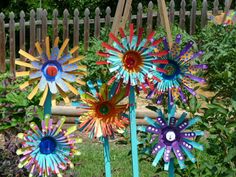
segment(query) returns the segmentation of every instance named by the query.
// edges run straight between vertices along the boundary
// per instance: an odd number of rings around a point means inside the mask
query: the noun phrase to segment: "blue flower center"
[[[49,60],[45,62],[42,67],[42,71],[47,81],[54,81],[62,71],[62,67],[60,63],[58,61],[54,60]]]
[[[39,145],[40,151],[42,154],[50,154],[54,152],[56,148],[56,140],[52,137],[45,137],[41,139],[41,141]]]
[[[178,64],[178,63],[173,60],[169,60],[169,63],[165,65],[163,65],[159,66],[167,71],[166,73],[162,73],[163,78],[167,80],[171,80],[175,78],[179,73],[180,75],[181,70],[180,72],[180,68]]]

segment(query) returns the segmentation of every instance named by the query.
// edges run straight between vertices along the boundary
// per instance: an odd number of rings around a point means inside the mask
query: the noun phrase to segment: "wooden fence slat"
[[[163,26],[161,19],[161,17],[159,12],[158,10],[156,18],[156,23],[158,25],[156,25],[158,29],[160,26]]]
[[[69,13],[67,9],[65,9],[63,13],[63,41],[68,38],[69,38]],[[68,50],[69,45],[67,45],[65,49],[66,53]]]
[[[9,25],[10,43],[9,41],[10,49],[10,71],[13,76],[15,76],[15,50],[16,52],[15,47],[15,23],[14,18],[15,16],[13,12],[12,11],[9,15],[9,20],[10,18]]]
[[[42,25],[37,25],[36,28],[36,40],[40,42],[42,41],[41,34]],[[36,17],[37,21],[41,21],[42,17],[42,9],[41,8],[37,8],[37,12]]]
[[[207,0],[203,0],[202,14],[201,17],[201,27],[203,28],[207,25],[208,21],[207,13],[208,5]]]
[[[55,9],[53,11],[53,25],[52,23],[53,31],[53,40],[52,41],[54,42],[56,38],[57,36],[58,38],[58,11],[59,10]]]
[[[143,8],[142,3],[139,3],[138,5],[137,18],[137,29],[141,28],[142,26],[142,20]]]
[[[170,4],[169,17],[170,24],[173,25],[174,24],[175,14],[175,4],[174,0],[171,0]]]
[[[32,10],[30,12],[30,48],[29,53],[33,54],[34,56],[35,52],[35,12],[36,11]]]
[[[148,5],[147,21],[147,34],[151,33],[153,29],[153,3],[151,0]]]
[[[213,10],[213,14],[214,16],[218,15],[219,1],[217,0],[215,0],[213,4],[214,5]]]
[[[196,16],[197,4],[196,0],[193,0],[192,2],[192,6],[190,18],[190,35],[191,35],[195,34],[196,28],[195,26],[196,22]]]
[[[186,16],[185,14],[186,10],[186,1],[184,0],[182,0],[181,3],[180,15],[179,20],[179,25],[181,29],[185,30],[185,26]]]
[[[45,40],[47,36],[47,11],[45,8],[42,12],[42,40],[43,46],[45,44]]]
[[[127,19],[127,23],[130,24],[132,23],[132,7],[130,7],[130,9],[129,14]]]
[[[105,23],[105,27],[109,27],[111,24],[111,11],[110,7],[107,7],[106,10]]]
[[[99,8],[97,7],[95,11],[95,21],[94,26],[95,24],[95,30],[94,35],[96,38],[100,38],[100,13],[101,13]]]
[[[88,8],[87,7],[84,13],[84,50],[87,51],[89,46],[89,35],[90,31],[89,18],[90,12]]]
[[[74,19],[73,32],[73,46],[75,46],[79,44],[79,12],[77,8],[74,10],[74,17],[73,21]],[[72,55],[75,57],[79,56],[78,55],[78,52],[76,52]]]
[[[20,14],[20,36],[19,45],[20,49],[24,50],[25,52],[25,21],[24,17],[25,19],[25,15],[24,11],[21,11]],[[20,54],[20,59],[23,61],[26,59],[21,55]],[[22,69],[23,70],[27,69],[25,67],[21,67]]]
[[[6,71],[6,60],[5,62],[6,54],[6,45],[5,47],[6,43],[5,30],[4,26],[5,22],[4,20],[5,16],[3,13],[0,13],[0,40],[1,38],[0,43],[0,72],[3,73]]]

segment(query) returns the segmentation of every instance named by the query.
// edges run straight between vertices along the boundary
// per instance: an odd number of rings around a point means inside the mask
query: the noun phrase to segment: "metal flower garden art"
[[[89,133],[89,138],[95,138],[99,139],[103,142],[104,148],[104,162],[105,166],[106,176],[111,176],[110,154],[109,145],[109,138],[113,139],[115,135],[115,132],[122,131],[128,126],[129,122],[125,112],[128,108],[128,104],[119,104],[126,97],[125,93],[125,89],[120,89],[117,91],[113,88],[109,88],[108,84],[102,84],[102,81],[97,81],[98,91],[92,82],[88,80],[87,84],[91,92],[85,92],[81,91],[80,95],[82,103],[79,104],[81,108],[87,109],[87,112],[83,113],[81,117],[81,123],[79,126],[81,131]]]
[[[98,54],[99,55],[106,58],[106,61],[100,61],[96,64],[108,64],[110,73],[111,72],[115,74],[108,83],[109,85],[112,84],[118,91],[124,82],[125,85],[126,93],[129,97],[129,113],[131,133],[132,156],[133,166],[133,176],[135,177],[139,176],[138,161],[137,141],[136,124],[136,111],[135,90],[138,91],[138,87],[142,87],[143,90],[146,90],[146,83],[149,83],[149,78],[160,82],[160,79],[154,75],[154,70],[165,74],[165,70],[163,68],[157,67],[157,63],[161,64],[165,64],[169,61],[160,58],[167,54],[167,51],[163,51],[155,52],[155,49],[158,44],[162,42],[162,39],[152,41],[155,34],[154,30],[146,38],[142,38],[143,33],[143,29],[141,28],[137,30],[137,35],[134,34],[134,27],[131,23],[129,30],[129,36],[126,36],[122,28],[119,29],[120,39],[112,33],[109,34],[109,37],[114,41],[112,45],[103,42],[102,45],[106,50],[105,52],[99,51]]]
[[[81,131],[89,133],[90,138],[96,138],[107,137],[114,138],[116,130],[121,130],[127,127],[129,123],[128,119],[124,113],[128,108],[128,104],[119,104],[125,97],[125,90],[121,89],[116,93],[111,93],[114,91],[106,84],[102,84],[98,86],[98,92],[95,87],[90,80],[87,85],[91,91],[86,93],[81,93],[80,97],[83,104],[83,108],[87,110],[82,116],[84,120],[81,120],[80,129]]]
[[[64,122],[65,122],[66,118],[64,117],[59,120],[56,125],[53,125],[53,121],[48,114],[42,122],[42,131],[34,122],[30,124],[31,130],[26,133],[19,133],[18,138],[22,139],[22,148],[17,150],[17,154],[22,156],[19,163],[18,167],[21,168],[25,167],[29,172],[30,177],[37,175],[46,177],[55,174],[59,177],[63,177],[62,176],[60,169],[63,171],[67,169],[67,167],[73,168],[74,166],[70,159],[72,157],[75,155],[81,155],[77,148],[76,144],[81,142],[81,139],[75,137],[73,133],[77,129],[75,125],[66,129],[62,128]]]
[[[157,104],[161,104],[165,94],[167,94],[168,100],[169,105],[173,105],[176,97],[176,100],[179,96],[184,103],[188,102],[183,90],[189,91],[192,95],[196,96],[196,92],[194,90],[192,85],[192,81],[198,82],[201,84],[205,83],[205,79],[195,76],[194,73],[198,70],[204,70],[208,68],[206,64],[192,64],[193,60],[199,57],[203,54],[203,51],[199,51],[195,53],[190,49],[193,47],[194,42],[190,41],[181,49],[181,41],[182,35],[178,34],[176,37],[175,42],[170,49],[167,39],[163,37],[163,42],[164,50],[168,51],[168,55],[161,57],[161,59],[167,60],[169,64],[159,64],[158,66],[167,72],[163,73],[156,72],[156,76],[160,79],[159,83],[154,80],[155,87],[148,94],[147,98],[152,98],[157,95]],[[159,52],[160,48],[159,45],[156,49],[157,52]]]
[[[189,120],[186,119],[187,113],[183,112],[178,120],[175,116],[176,106],[172,106],[172,107],[168,114],[167,119],[163,114],[161,110],[158,110],[157,113],[158,115],[155,122],[152,118],[145,117],[145,120],[151,125],[139,127],[139,130],[153,134],[149,144],[154,144],[152,150],[151,154],[156,156],[152,164],[154,166],[156,166],[162,157],[165,163],[163,168],[169,172],[169,176],[174,176],[174,166],[173,161],[174,161],[173,157],[176,157],[180,167],[182,169],[186,167],[184,163],[185,157],[184,152],[190,160],[195,164],[196,158],[192,155],[191,151],[195,148],[202,151],[203,150],[203,146],[193,141],[196,136],[200,136],[204,135],[204,131],[188,131],[188,129],[201,119],[198,117],[194,117],[193,119]]]
[[[69,39],[66,39],[63,43],[60,49],[58,48],[59,36],[55,39],[53,47],[50,52],[49,37],[46,37],[44,46],[45,50],[42,49],[39,42],[35,42],[35,46],[39,54],[39,57],[35,57],[32,55],[22,50],[19,51],[20,54],[30,60],[30,62],[18,61],[17,60],[15,64],[26,67],[31,69],[28,71],[15,72],[17,77],[24,76],[29,76],[29,80],[24,83],[20,86],[20,89],[23,89],[32,84],[36,82],[36,85],[32,91],[28,96],[28,99],[32,99],[39,91],[44,91],[40,101],[40,105],[43,106],[47,97],[48,93],[54,95],[59,92],[67,105],[70,101],[67,95],[67,92],[70,91],[77,95],[78,93],[77,89],[72,86],[69,82],[73,82],[84,83],[78,79],[77,75],[85,75],[84,71],[86,67],[82,65],[78,65],[77,62],[85,58],[81,56],[73,58],[72,54],[79,48],[76,46],[69,51],[70,52],[65,51],[66,46],[68,45]],[[52,98],[52,104],[55,105],[55,97]]]

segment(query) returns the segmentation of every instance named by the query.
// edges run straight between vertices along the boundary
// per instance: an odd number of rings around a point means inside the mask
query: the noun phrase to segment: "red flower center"
[[[135,51],[127,51],[124,55],[122,61],[124,65],[124,66],[129,72],[133,71],[131,72],[139,72],[141,65],[142,65],[143,59],[140,54],[139,52]]]
[[[48,66],[46,71],[49,76],[53,77],[57,75],[58,71],[57,67],[53,66]]]

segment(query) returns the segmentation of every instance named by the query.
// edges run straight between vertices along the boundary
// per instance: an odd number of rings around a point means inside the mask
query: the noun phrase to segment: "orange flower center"
[[[126,70],[128,70],[130,72],[139,72],[143,62],[143,59],[139,52],[135,51],[134,51],[130,50],[132,51],[127,51],[124,55],[122,59],[123,64]]]

